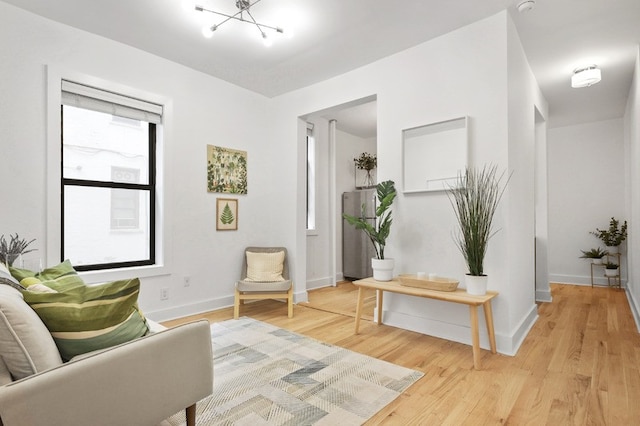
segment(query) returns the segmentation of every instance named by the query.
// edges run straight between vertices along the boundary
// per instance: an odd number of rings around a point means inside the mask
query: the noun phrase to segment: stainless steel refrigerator
[[[372,276],[371,262],[371,258],[375,256],[375,251],[371,242],[364,231],[357,229],[343,218],[342,246],[343,268],[343,275],[345,279],[360,279]],[[362,214],[362,206],[365,205],[365,217],[374,227],[376,220],[375,216],[376,198],[376,189],[367,189],[343,193],[342,206],[342,212],[359,218]]]

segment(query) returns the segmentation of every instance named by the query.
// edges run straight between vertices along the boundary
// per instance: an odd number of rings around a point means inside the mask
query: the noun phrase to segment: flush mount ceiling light
[[[529,11],[533,9],[535,5],[535,0],[523,0],[525,1],[520,1],[517,5],[517,10],[521,13]]]
[[[231,20],[235,20],[253,25],[257,28],[262,38],[265,45],[270,46],[271,42],[265,30],[271,30],[277,33],[285,33],[282,28],[259,23],[256,20],[251,13],[250,8],[262,0],[249,1],[251,0],[236,0],[235,4],[238,10],[235,14],[231,15],[224,13],[211,10],[199,5],[194,6],[196,11],[212,13],[226,18],[219,23],[212,26],[203,28],[203,35],[208,38],[212,37],[214,32],[223,24]]]
[[[571,79],[571,84],[572,88],[577,88],[588,87],[601,81],[601,70],[597,68],[597,65],[589,65],[589,66],[578,68],[574,70],[574,73]]]

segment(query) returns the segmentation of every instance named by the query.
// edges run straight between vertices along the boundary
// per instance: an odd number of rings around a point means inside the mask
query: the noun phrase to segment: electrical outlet
[[[190,285],[190,276],[185,276],[183,279],[183,283],[184,287],[189,287]]]
[[[160,300],[165,300],[169,299],[169,288],[165,287],[160,289]]]

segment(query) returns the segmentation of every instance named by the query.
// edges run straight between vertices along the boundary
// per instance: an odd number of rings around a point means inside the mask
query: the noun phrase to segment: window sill
[[[89,271],[77,272],[87,284],[93,284],[118,280],[134,278],[154,277],[158,276],[169,275],[170,273],[168,269],[165,265],[152,265],[148,266],[139,266],[135,267],[114,269],[108,270]]]

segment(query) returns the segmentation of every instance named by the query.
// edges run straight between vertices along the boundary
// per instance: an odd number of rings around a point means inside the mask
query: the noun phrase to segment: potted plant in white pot
[[[376,257],[372,259],[372,264],[374,279],[381,281],[390,281],[393,277],[394,260],[385,258],[384,251],[387,239],[390,233],[390,229],[392,221],[391,212],[391,206],[397,194],[393,181],[389,180],[377,184],[376,189],[376,194],[378,202],[375,210],[376,219],[375,224],[371,224],[365,217],[365,205],[362,206],[362,213],[360,217],[343,214],[348,223],[365,232],[373,245],[376,253]]]
[[[608,251],[602,249],[598,247],[599,248],[594,248],[584,251],[586,250],[582,250],[580,251],[584,254],[583,255],[579,257],[582,258],[591,259],[593,264],[602,264],[602,258],[608,254]]]
[[[504,173],[497,177],[497,166],[485,166],[481,169],[467,167],[464,174],[459,174],[457,181],[447,189],[447,194],[454,210],[459,227],[459,231],[455,236],[455,240],[465,259],[468,269],[466,276],[466,286],[468,294],[479,295],[485,295],[487,287],[487,277],[484,273],[484,262],[489,240],[497,232],[492,229],[493,218],[500,200],[506,188],[506,182],[502,184]]]
[[[619,265],[615,263],[611,262],[607,262],[603,265],[605,266],[605,271],[604,269],[605,276],[610,277],[614,277],[618,276],[619,272]]]
[[[618,253],[620,244],[627,238],[627,221],[625,221],[620,226],[620,222],[612,216],[609,226],[609,228],[604,230],[596,228],[596,231],[589,232],[599,238],[605,245],[609,254],[614,254]]]

